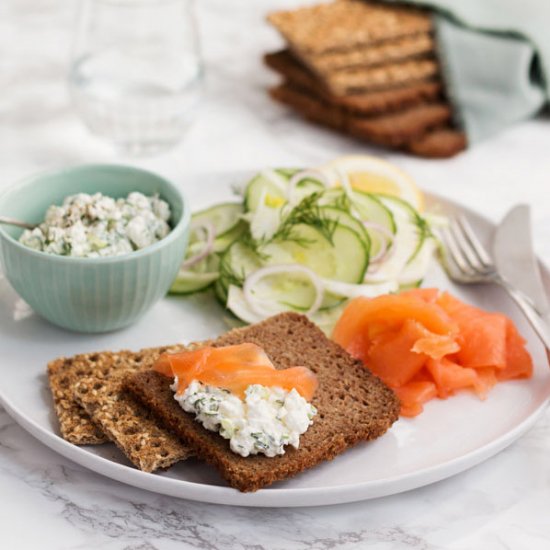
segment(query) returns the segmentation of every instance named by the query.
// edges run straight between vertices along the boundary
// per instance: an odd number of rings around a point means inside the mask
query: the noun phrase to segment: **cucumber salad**
[[[242,191],[240,202],[218,204],[195,214],[192,219],[190,242],[186,257],[170,292],[185,294],[201,291],[212,286],[216,296],[233,314],[246,323],[254,323],[280,312],[290,310],[306,314],[322,327],[329,328],[337,319],[348,299],[359,296],[371,297],[420,285],[428,269],[438,245],[431,228],[433,221],[428,215],[423,216],[406,200],[387,194],[366,192],[352,187],[348,175],[327,170],[279,169],[261,171],[248,182]]]

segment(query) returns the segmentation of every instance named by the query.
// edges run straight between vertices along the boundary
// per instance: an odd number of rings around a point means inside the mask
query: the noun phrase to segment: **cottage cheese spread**
[[[53,205],[48,208],[44,222],[34,229],[24,231],[19,240],[22,244],[36,250],[58,255],[93,258],[94,257],[117,256],[147,247],[165,237],[171,231],[168,224],[171,214],[169,204],[156,196],[149,197],[134,191],[125,198],[114,199],[99,193],[92,195],[81,193],[67,197],[61,206]]]
[[[284,446],[289,444],[298,449],[300,435],[304,433],[312,423],[317,410],[294,389],[287,391],[277,387],[268,387],[256,384],[248,386],[244,400],[226,390],[203,384],[194,380],[181,395],[175,394],[175,398],[186,412],[195,413],[197,419],[206,429],[219,432],[221,436],[230,441],[230,447],[232,451],[244,457],[261,453],[269,457],[284,454]],[[178,385],[178,380],[176,376],[172,389],[176,392]]]

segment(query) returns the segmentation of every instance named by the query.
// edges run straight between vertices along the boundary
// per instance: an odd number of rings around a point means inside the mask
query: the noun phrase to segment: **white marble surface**
[[[426,161],[380,151],[303,123],[267,98],[264,87],[277,80],[261,67],[260,53],[280,44],[277,36],[263,21],[264,14],[272,8],[297,4],[295,0],[199,0],[198,11],[207,75],[205,97],[196,122],[179,148],[159,157],[138,161],[121,158],[86,132],[70,107],[64,84],[74,3],[61,0],[3,0],[0,11],[0,187],[37,170],[69,163],[105,161],[134,162],[170,176],[185,185],[186,173],[252,168],[268,165],[315,165],[339,154],[370,151],[388,157],[410,172],[425,189],[444,194],[496,219],[519,200],[532,204],[537,251],[550,263],[550,136],[547,117],[522,124],[450,161]],[[387,549],[402,548],[467,550],[548,549],[550,539],[550,411],[526,436],[496,457],[463,474],[417,491],[373,501],[314,509],[264,510],[204,505],[150,494],[103,478],[65,460],[33,439],[0,410],[0,548],[7,550],[33,548],[60,550],[93,548],[142,550],[182,548],[258,550],[271,549]]]

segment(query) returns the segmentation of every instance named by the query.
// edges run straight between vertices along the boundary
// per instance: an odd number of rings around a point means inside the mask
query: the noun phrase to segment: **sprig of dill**
[[[224,281],[228,286],[231,285],[241,287],[243,286],[246,275],[244,272],[239,274],[234,271],[227,262],[226,256],[225,254],[220,257],[219,272],[220,274],[219,279]]]
[[[293,241],[302,246],[306,246],[313,242],[309,239],[303,238],[296,234],[295,227],[302,224],[307,225],[317,230],[329,243],[333,245],[333,236],[339,222],[334,219],[330,219],[324,215],[318,203],[322,192],[318,192],[307,196],[290,211],[284,218],[281,224],[271,239],[271,242]]]

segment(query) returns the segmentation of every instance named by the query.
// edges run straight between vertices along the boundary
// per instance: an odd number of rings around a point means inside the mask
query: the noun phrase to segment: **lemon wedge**
[[[326,175],[333,186],[339,186],[342,173],[346,174],[352,187],[358,190],[371,193],[379,193],[394,196],[406,201],[419,211],[423,211],[424,197],[413,179],[399,168],[384,160],[374,157],[365,155],[341,156],[319,168]]]

